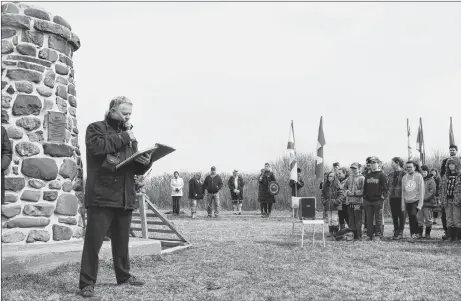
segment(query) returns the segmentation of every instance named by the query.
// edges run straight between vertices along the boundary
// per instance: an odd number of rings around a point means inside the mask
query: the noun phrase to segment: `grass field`
[[[160,256],[132,258],[132,273],[146,280],[146,285],[141,288],[116,285],[111,261],[101,262],[94,300],[267,300],[461,300],[461,244],[449,244],[441,241],[442,229],[436,224],[432,240],[422,240],[413,244],[403,241],[396,242],[388,239],[378,242],[345,242],[327,241],[326,249],[321,246],[321,235],[317,235],[316,246],[312,247],[311,232],[307,233],[304,248],[300,248],[300,224],[296,226],[295,235],[291,236],[292,224],[287,212],[275,212],[273,217],[264,220],[255,212],[244,212],[244,216],[234,216],[227,212],[218,219],[207,219],[203,211],[195,221],[186,217],[170,218],[194,246],[185,250]],[[45,274],[41,274],[2,279],[2,300],[83,300],[77,294],[79,265],[67,265]],[[385,234],[390,237],[392,226],[386,222]]]

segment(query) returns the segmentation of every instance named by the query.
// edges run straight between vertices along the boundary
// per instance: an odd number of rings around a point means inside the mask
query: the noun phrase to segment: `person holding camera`
[[[180,200],[183,195],[183,189],[184,183],[183,178],[179,177],[179,173],[180,172],[176,171],[174,172],[174,176],[171,180],[171,183],[170,183],[172,191],[171,196],[172,196],[173,206],[173,215],[179,216],[180,212]]]
[[[132,111],[132,103],[125,95],[112,99],[104,120],[92,123],[87,127],[85,140],[86,144],[87,172],[87,178],[85,188],[85,206],[87,210],[87,224],[84,241],[79,282],[80,294],[84,297],[94,297],[94,286],[97,279],[99,260],[98,255],[105,236],[110,230],[113,262],[117,284],[126,284],[140,286],[145,282],[130,274],[129,245],[129,234],[133,209],[137,208],[135,188],[135,175],[143,175],[152,165],[151,155],[144,154],[131,163],[118,169],[115,166],[137,152],[137,142],[132,130],[133,126],[129,122]]]

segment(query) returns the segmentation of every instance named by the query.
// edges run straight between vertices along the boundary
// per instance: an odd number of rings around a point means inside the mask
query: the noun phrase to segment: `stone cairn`
[[[11,166],[5,173],[5,205],[1,205],[2,219],[2,243],[21,243],[63,241],[83,238],[83,174],[78,141],[78,134],[76,114],[76,96],[72,56],[74,52],[80,48],[80,41],[78,36],[71,32],[71,26],[60,16],[51,14],[41,9],[18,2],[12,2],[1,5],[2,81],[2,100],[1,123],[7,130],[13,149],[13,156]]]

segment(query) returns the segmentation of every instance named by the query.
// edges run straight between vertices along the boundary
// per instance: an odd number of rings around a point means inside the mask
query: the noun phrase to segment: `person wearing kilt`
[[[232,202],[233,203],[234,215],[242,215],[241,211],[243,202],[243,192],[244,182],[242,178],[238,173],[238,169],[233,171],[233,176],[230,177],[228,182],[228,186],[230,190]]]

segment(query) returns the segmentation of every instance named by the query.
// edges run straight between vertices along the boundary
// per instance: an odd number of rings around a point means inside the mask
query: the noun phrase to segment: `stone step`
[[[83,246],[83,240],[72,240],[74,241],[41,243],[37,242],[32,244],[18,245],[14,245],[2,244],[2,277],[25,274],[30,274],[49,271],[63,264],[74,263],[80,263]],[[130,237],[129,248],[130,257],[141,256],[160,255],[162,250],[161,241],[152,239],[134,238]],[[111,246],[111,241],[105,241],[99,254],[99,259],[112,259]]]

